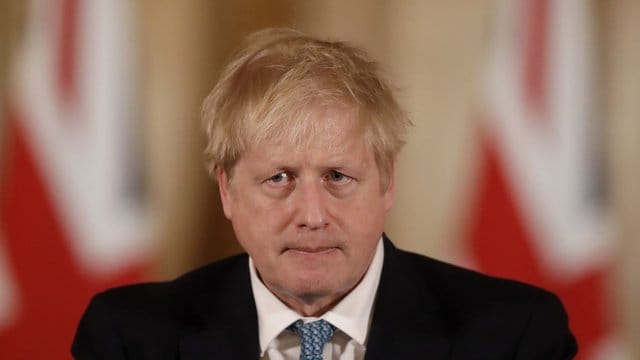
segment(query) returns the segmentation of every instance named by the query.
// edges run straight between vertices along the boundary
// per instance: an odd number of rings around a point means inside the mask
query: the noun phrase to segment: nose
[[[296,224],[299,228],[311,230],[316,230],[324,228],[328,225],[327,202],[327,196],[321,183],[312,181],[298,183],[296,198],[297,205]]]

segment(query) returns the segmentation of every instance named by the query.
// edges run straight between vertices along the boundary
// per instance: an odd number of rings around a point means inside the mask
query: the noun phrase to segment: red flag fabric
[[[92,294],[108,287],[141,279],[151,260],[149,253],[153,248],[140,173],[140,157],[135,142],[135,91],[132,73],[134,62],[135,37],[132,31],[130,3],[123,0],[39,0],[28,3],[24,35],[13,63],[7,124],[7,137],[0,189],[0,359],[67,359],[75,327]]]
[[[611,262],[612,246],[607,235],[606,196],[602,190],[598,148],[598,128],[602,122],[597,116],[597,95],[594,91],[594,39],[593,2],[581,1],[516,0],[496,2],[495,27],[488,56],[483,91],[484,104],[480,134],[481,154],[474,201],[471,209],[467,245],[478,269],[491,274],[518,279],[550,289],[560,296],[569,313],[570,325],[579,343],[579,359],[616,359],[622,348],[616,341],[607,302],[606,281]]]

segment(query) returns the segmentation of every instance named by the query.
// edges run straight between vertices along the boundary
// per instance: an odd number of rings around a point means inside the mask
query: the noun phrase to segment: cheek
[[[383,217],[387,210],[387,200],[385,194],[380,193],[377,188],[365,193],[361,194],[357,201],[355,201],[358,207],[358,211],[366,218],[378,221],[382,217]]]
[[[385,203],[379,193],[372,197],[364,195],[359,197],[343,201],[334,207],[334,217],[335,221],[355,235],[358,234],[367,238],[371,236],[376,237],[380,235],[384,226],[384,220],[386,212],[385,207]]]
[[[245,237],[252,239],[257,239],[266,238],[272,235],[278,234],[290,222],[291,216],[290,207],[285,202],[254,194],[248,194],[241,195],[237,204],[237,208],[236,215],[242,219],[234,223],[234,227],[237,234],[241,233]]]

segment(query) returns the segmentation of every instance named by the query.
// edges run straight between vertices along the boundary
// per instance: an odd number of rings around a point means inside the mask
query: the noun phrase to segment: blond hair
[[[355,111],[357,123],[373,153],[382,178],[382,186],[386,188],[396,156],[403,145],[406,129],[411,123],[394,98],[391,89],[381,78],[378,64],[360,50],[343,42],[318,40],[292,29],[267,29],[251,34],[223,71],[219,81],[203,102],[202,117],[208,143],[205,150],[206,167],[211,175],[219,165],[229,174],[235,163],[250,146],[273,136],[286,135],[291,142],[300,142],[309,137],[309,128],[317,128],[308,122],[312,105],[344,106]]]

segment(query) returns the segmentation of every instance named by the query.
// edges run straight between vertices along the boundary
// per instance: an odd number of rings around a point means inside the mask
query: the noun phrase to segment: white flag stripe
[[[127,8],[130,4],[123,0],[94,0],[82,2],[78,9],[78,53],[77,60],[78,98],[67,106],[57,94],[57,63],[52,55],[58,54],[59,38],[55,2],[39,0],[34,2],[27,28],[34,30],[28,31],[19,65],[18,78],[13,80],[16,85],[15,104],[24,114],[26,132],[47,186],[76,254],[76,258],[87,271],[99,274],[112,272],[146,254],[152,245],[144,210],[136,200],[124,198],[123,181],[125,172],[130,171],[126,151],[130,151],[123,136],[136,120],[131,113],[133,97],[133,78],[130,59],[134,45],[130,30],[132,25]]]
[[[589,125],[591,98],[585,91],[592,84],[589,42],[591,29],[587,3],[573,0],[564,2],[549,1],[549,50],[547,79],[550,109],[548,113],[527,110],[521,74],[523,35],[518,20],[523,11],[513,2],[506,3],[498,17],[501,25],[496,34],[496,49],[489,63],[488,79],[489,109],[490,130],[503,160],[519,206],[524,212],[528,228],[533,231],[534,249],[543,265],[555,278],[575,278],[609,260],[605,255],[610,248],[602,211],[596,204],[589,202],[587,188],[594,164],[587,150],[589,136],[583,132],[593,130]]]

